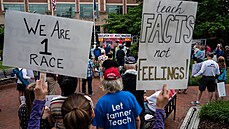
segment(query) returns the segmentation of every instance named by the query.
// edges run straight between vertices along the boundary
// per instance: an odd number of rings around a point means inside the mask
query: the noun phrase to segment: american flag
[[[93,18],[96,19],[97,18],[96,5],[96,0],[93,0]]]
[[[52,8],[54,12],[56,9],[56,0],[52,0]]]

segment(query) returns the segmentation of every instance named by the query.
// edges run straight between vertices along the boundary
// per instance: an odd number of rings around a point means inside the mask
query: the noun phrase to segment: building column
[[[0,5],[1,3],[0,10],[0,14],[3,14],[4,10],[3,0],[0,0]]]
[[[123,0],[123,14],[126,14],[127,12],[127,0]]]
[[[25,10],[23,11],[28,12],[28,2],[29,4],[28,0],[24,0],[24,8]]]

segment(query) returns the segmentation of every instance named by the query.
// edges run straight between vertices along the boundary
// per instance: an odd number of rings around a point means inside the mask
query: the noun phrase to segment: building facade
[[[84,20],[93,21],[93,0],[57,0],[56,3],[56,9],[55,14],[56,16],[72,18]],[[45,14],[51,14],[52,12],[52,0],[0,0],[0,24],[4,24],[4,12],[7,10],[14,10],[27,12]],[[127,13],[127,12],[129,8],[137,6],[136,0],[96,0],[96,12],[97,18],[95,24],[96,22],[96,32],[99,33],[103,33],[104,31],[101,27],[102,24],[104,24],[104,18],[108,18],[110,13],[123,14]]]

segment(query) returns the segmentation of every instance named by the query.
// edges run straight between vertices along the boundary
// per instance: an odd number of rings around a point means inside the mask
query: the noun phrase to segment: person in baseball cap
[[[117,68],[113,67],[106,69],[104,73],[104,76],[101,82],[101,88],[108,93],[98,99],[95,110],[95,117],[92,124],[98,128],[109,129],[113,128],[118,129],[140,128],[140,120],[139,115],[142,111],[141,107],[138,103],[134,95],[127,91],[121,91],[123,88],[123,86],[120,74]],[[121,114],[118,116],[114,116],[115,112]],[[128,112],[128,114],[124,114],[124,112]],[[119,124],[115,123],[119,122]]]

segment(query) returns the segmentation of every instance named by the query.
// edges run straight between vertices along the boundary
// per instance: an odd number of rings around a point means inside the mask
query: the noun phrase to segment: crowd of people
[[[20,127],[23,129],[36,129],[40,128],[45,129],[50,129],[54,127],[58,129],[89,129],[92,125],[99,129],[115,129],[120,128],[130,129],[135,128],[140,129],[144,129],[144,116],[145,112],[144,103],[144,90],[136,90],[136,80],[137,76],[136,65],[136,59],[125,51],[124,48],[127,49],[124,45],[119,45],[115,55],[113,49],[105,48],[104,50],[97,47],[93,50],[101,49],[97,51],[101,55],[97,55],[95,51],[89,54],[87,73],[87,78],[82,80],[82,93],[76,92],[78,82],[77,78],[49,73],[43,74],[42,72],[40,78],[29,74],[33,71],[19,67],[15,73],[18,79],[17,82],[17,89],[19,92],[19,101],[21,102],[21,96],[25,96],[25,102],[20,105],[18,112],[20,123]],[[154,127],[155,129],[164,128],[164,107],[167,103],[169,98],[169,91],[164,84],[159,96],[158,94],[155,114],[155,122]],[[92,83],[93,78],[95,75],[96,71],[99,72],[101,87],[106,93],[105,95],[100,97],[97,102],[95,108],[90,97],[94,95]],[[49,107],[45,104],[47,95],[57,95],[51,101]],[[86,88],[86,81],[87,83],[88,88]],[[88,89],[88,93],[86,93],[86,89]],[[114,54],[117,59],[114,59]]]
[[[18,68],[15,73],[18,78],[17,83],[17,89],[19,92],[19,101],[21,96],[25,96],[25,103],[21,103],[18,112],[20,123],[20,127],[23,129],[36,129],[40,128],[45,129],[50,129],[54,127],[58,129],[89,129],[92,125],[99,129],[131,129],[135,128],[140,129],[144,129],[145,113],[148,109],[153,112],[155,119],[153,129],[164,129],[164,107],[168,102],[169,98],[176,92],[173,90],[168,90],[165,84],[161,90],[148,97],[146,96],[144,90],[136,90],[137,67],[135,58],[131,54],[130,49],[124,45],[126,44],[120,44],[112,49],[110,44],[105,45],[92,47],[89,55],[87,73],[87,78],[82,79],[82,93],[76,93],[76,89],[78,84],[78,78],[71,77],[47,73],[45,76],[43,73],[39,79],[38,75],[34,75],[32,70]],[[229,47],[225,45],[225,50],[223,49],[221,44],[218,44],[216,49],[212,51],[209,46],[202,46],[198,43],[193,47],[194,51],[192,57],[195,63],[202,63],[201,70],[192,77],[202,76],[197,97],[197,99],[191,103],[198,106],[203,92],[207,87],[209,94],[209,101],[211,101],[214,93],[217,100],[218,96],[216,82],[226,82],[226,63],[228,66],[228,58]],[[95,94],[93,91],[93,78],[96,72],[99,72],[100,86],[106,94],[99,98],[95,106],[93,104],[91,97]],[[58,95],[52,99],[49,106],[45,106],[46,99],[46,95]],[[218,60],[213,60],[215,56]],[[87,83],[88,88],[86,88],[86,81]],[[186,89],[183,93],[187,93]]]
[[[226,82],[227,79],[226,68],[229,64],[229,46],[225,46],[225,50],[222,45],[223,44],[217,44],[217,47],[213,50],[207,45],[205,46],[198,43],[196,43],[196,44],[193,48],[194,51],[192,57],[194,61],[194,63],[201,63],[201,68],[199,72],[194,75],[193,76],[193,77],[202,76],[199,87],[199,89],[196,100],[191,103],[198,106],[200,104],[200,100],[203,92],[207,87],[207,89],[209,93],[209,102],[211,102],[213,98],[213,97],[215,93],[215,100],[218,100],[218,94],[217,83],[222,82]]]

